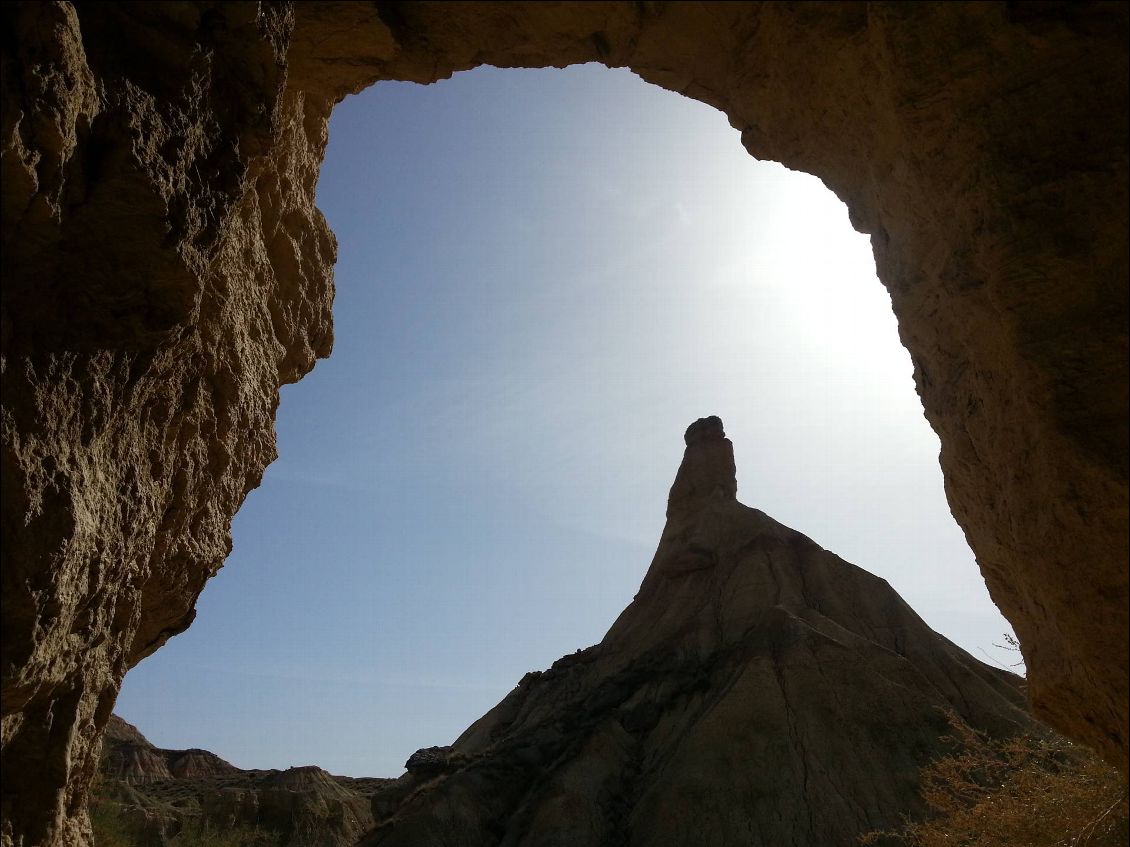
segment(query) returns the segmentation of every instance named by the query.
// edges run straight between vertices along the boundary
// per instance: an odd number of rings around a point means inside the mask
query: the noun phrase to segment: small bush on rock
[[[874,844],[890,839],[916,847],[1123,847],[1128,843],[1127,785],[1118,772],[1089,751],[1051,733],[1041,736],[1029,734],[994,742],[950,712],[949,719],[957,751],[932,763],[922,771],[922,797],[933,814],[927,821],[906,823],[899,831],[870,832],[861,839],[861,844]]]

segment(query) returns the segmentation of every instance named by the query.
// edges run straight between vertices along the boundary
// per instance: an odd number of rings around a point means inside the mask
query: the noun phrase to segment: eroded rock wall
[[[196,596],[230,551],[230,518],[275,455],[273,421],[280,384],[298,378],[330,350],[331,273],[335,244],[312,200],[328,108],[311,115],[304,94],[287,89],[284,50],[292,22],[288,9],[152,4],[78,7],[47,3],[5,7],[3,199],[3,843],[77,845],[87,841],[82,805],[97,764],[98,742],[125,670],[191,623]]]
[[[273,419],[279,385],[298,378],[329,350],[334,242],[312,200],[329,113],[336,100],[379,79],[430,81],[482,64],[533,67],[591,61],[632,68],[645,79],[723,110],[752,154],[819,175],[847,204],[857,227],[871,234],[880,277],[890,293],[927,416],[940,436],[948,494],[994,597],[1022,638],[1036,712],[1127,768],[1127,8],[1125,4],[683,3],[6,3],[3,13],[3,647],[4,843],[75,844],[86,838],[82,807],[100,736],[125,669],[189,624],[195,597],[228,552],[230,518],[274,455]]]

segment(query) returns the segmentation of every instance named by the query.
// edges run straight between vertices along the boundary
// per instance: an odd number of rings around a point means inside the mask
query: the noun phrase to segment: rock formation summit
[[[369,847],[464,845],[761,845],[848,845],[866,831],[895,826],[902,815],[919,813],[918,771],[945,749],[948,710],[990,735],[1007,735],[1030,724],[1017,677],[982,663],[933,631],[885,581],[827,552],[805,536],[738,502],[733,448],[718,417],[707,417],[687,428],[685,454],[669,496],[666,527],[639,592],[599,644],[556,661],[548,671],[528,673],[507,697],[458,737],[441,771],[410,773],[373,801],[378,825],[363,843]]]

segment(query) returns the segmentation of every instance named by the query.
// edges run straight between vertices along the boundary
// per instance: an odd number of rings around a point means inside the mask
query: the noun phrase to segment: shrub
[[[142,844],[143,834],[118,803],[107,799],[96,797],[92,799],[89,811],[95,847],[138,847]]]
[[[90,805],[90,816],[94,837],[94,847],[276,847],[281,843],[278,834],[270,831],[245,826],[224,828],[214,827],[196,817],[188,818],[174,837],[165,838],[154,832],[148,832],[133,819],[126,808],[117,802],[96,796]]]
[[[1122,847],[1127,844],[1127,785],[1119,773],[1089,751],[1050,732],[1044,735],[1026,734],[1002,741],[991,740],[952,713],[948,715],[956,750],[926,767],[921,773],[922,796],[933,815],[924,822],[906,822],[900,830],[868,833],[860,841],[870,845],[889,837],[913,847],[1098,847]]]
[[[243,826],[219,829],[197,818],[187,820],[176,836],[169,840],[169,847],[276,847],[280,840],[276,833],[262,829]]]

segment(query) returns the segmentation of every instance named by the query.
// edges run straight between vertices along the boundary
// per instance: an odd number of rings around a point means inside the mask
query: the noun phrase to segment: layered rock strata
[[[734,844],[813,846],[854,844],[865,832],[897,827],[903,816],[921,813],[918,770],[946,749],[947,712],[992,735],[1005,736],[1030,726],[1018,677],[979,662],[929,628],[886,582],[848,563],[737,499],[733,452],[718,418],[706,418],[688,428],[686,451],[671,493],[661,541],[638,594],[598,645],[561,659],[546,671],[527,674],[509,695],[448,748],[432,748],[409,759],[409,774],[373,800],[380,820],[365,847],[672,845]]]
[[[362,779],[334,776],[315,766],[295,767],[284,771],[239,769],[206,750],[168,750],[155,747],[128,723],[113,715],[106,730],[96,799],[126,831],[126,836],[137,844],[164,844],[187,827],[192,831],[225,834],[234,831],[257,833],[263,842],[282,847],[351,847],[373,824],[371,797],[392,781],[383,779]]]
[[[1025,650],[1033,706],[1040,715],[1126,769],[1128,696],[1127,208],[1127,5],[1116,3],[300,3],[42,3],[5,3],[1,13],[3,286],[0,320],[3,570],[3,844],[83,844],[89,835],[82,811],[101,735],[125,670],[192,622],[195,597],[228,553],[230,519],[274,455],[273,417],[280,385],[300,378],[331,346],[333,238],[313,203],[329,112],[339,99],[381,79],[432,81],[481,64],[532,68],[593,61],[630,68],[645,79],[724,111],[750,153],[816,174],[847,203],[854,225],[871,236],[880,278],[889,290],[926,414],[940,438],[947,493],[997,603],[1013,624]]]

